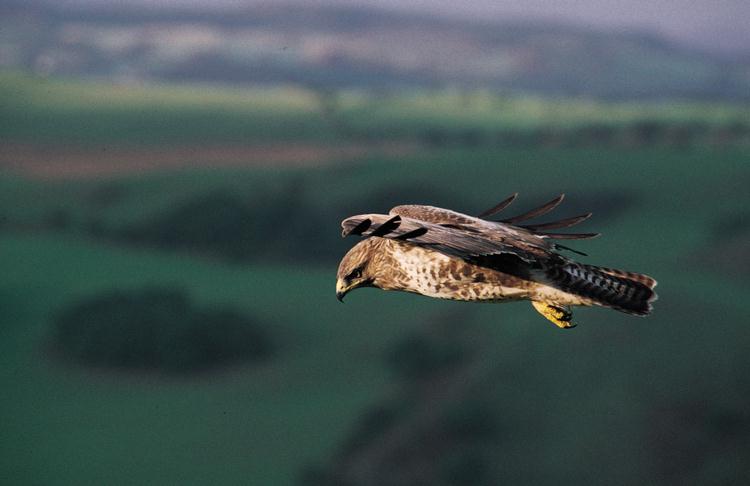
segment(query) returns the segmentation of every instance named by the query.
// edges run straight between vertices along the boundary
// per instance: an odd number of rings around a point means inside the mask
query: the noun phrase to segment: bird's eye
[[[359,268],[358,268],[354,270],[346,277],[350,280],[360,278],[362,275],[361,269]]]

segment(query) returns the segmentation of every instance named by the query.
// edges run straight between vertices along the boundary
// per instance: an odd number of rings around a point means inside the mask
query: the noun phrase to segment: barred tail
[[[652,309],[652,303],[657,299],[657,295],[653,290],[657,283],[654,279],[647,275],[572,262],[567,263],[547,270],[546,275],[554,286],[568,292],[591,300],[593,304],[612,308],[627,313],[642,316],[648,315]]]

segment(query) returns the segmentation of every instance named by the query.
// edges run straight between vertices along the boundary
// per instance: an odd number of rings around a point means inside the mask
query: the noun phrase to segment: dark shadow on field
[[[54,319],[54,329],[50,336],[49,346],[54,355],[60,359],[93,368],[188,374],[245,361],[263,361],[275,355],[276,347],[265,326],[261,326],[253,319],[230,308],[203,309],[195,306],[186,290],[161,286],[138,289],[110,290],[69,305],[58,312]]]

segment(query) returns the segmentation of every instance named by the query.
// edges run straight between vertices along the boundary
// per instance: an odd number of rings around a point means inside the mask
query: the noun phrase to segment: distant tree
[[[591,146],[607,146],[611,144],[615,135],[615,128],[611,125],[600,123],[593,123],[581,127],[576,130],[575,137],[582,145]]]
[[[467,358],[467,353],[463,346],[455,341],[445,340],[429,336],[413,336],[404,340],[393,348],[387,357],[387,362],[390,368],[400,377],[407,379],[422,379],[461,363]]]
[[[252,319],[229,309],[206,310],[194,308],[185,291],[166,288],[148,288],[140,290],[118,290],[110,291],[74,304],[62,310],[55,318],[54,347],[63,356],[88,365],[182,372],[194,371],[233,362],[267,358],[275,349],[269,337]]]
[[[634,123],[631,127],[632,134],[637,144],[644,146],[656,144],[662,140],[664,133],[666,127],[664,123],[654,120],[641,120]]]
[[[446,146],[448,143],[448,135],[445,130],[439,127],[432,127],[427,129],[422,133],[421,138],[422,142],[428,146],[437,148]]]
[[[43,222],[42,224],[44,228],[55,231],[60,231],[68,229],[72,223],[71,215],[65,209],[55,209],[47,213],[43,218]]]
[[[234,195],[219,192],[215,192],[190,199],[172,210],[149,220],[130,226],[119,232],[118,236],[131,241],[148,243],[165,248],[201,250],[234,259],[241,259],[247,256],[262,237],[258,228],[257,214],[243,201]]]
[[[726,125],[726,130],[734,140],[747,139],[750,134],[750,125],[744,121],[738,120],[733,120]]]
[[[741,121],[737,120],[721,125],[715,126],[710,132],[710,138],[712,143],[719,145],[731,145],[741,142],[749,134],[748,126]]]
[[[480,448],[473,447],[455,448],[450,454],[445,456],[445,462],[441,464],[441,478],[446,486],[480,486],[497,484],[491,474],[490,460],[487,458],[488,453]]]
[[[126,186],[120,183],[112,182],[106,182],[94,187],[84,195],[85,202],[96,207],[103,208],[112,206],[123,200],[127,197],[129,192]]]
[[[349,481],[347,481],[338,474],[328,470],[324,467],[320,466],[309,466],[304,469],[300,475],[296,483],[299,486],[358,486]]]
[[[484,143],[485,139],[484,133],[480,130],[476,128],[463,128],[459,133],[457,137],[458,140],[461,145],[469,148],[473,148],[481,145]]]
[[[360,452],[370,444],[375,441],[385,433],[392,427],[398,423],[403,413],[403,404],[392,402],[374,406],[364,411],[361,416],[357,419],[353,429],[343,443],[341,449],[341,457],[350,457]]]
[[[477,443],[496,442],[500,435],[500,428],[495,411],[475,400],[465,400],[447,412],[439,425],[443,434],[452,441]]]
[[[679,123],[681,124],[673,124],[667,127],[664,135],[665,141],[668,145],[679,148],[685,148],[695,143],[697,133],[690,124]]]
[[[106,237],[108,235],[108,231],[106,226],[104,222],[98,219],[92,219],[85,224],[85,230],[91,237],[100,238]]]

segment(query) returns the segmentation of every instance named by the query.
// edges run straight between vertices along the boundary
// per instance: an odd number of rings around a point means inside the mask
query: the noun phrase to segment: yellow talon
[[[576,326],[571,322],[572,314],[571,310],[567,307],[561,306],[557,306],[547,303],[535,301],[531,301],[533,306],[540,314],[560,328],[566,329],[574,327]]]

